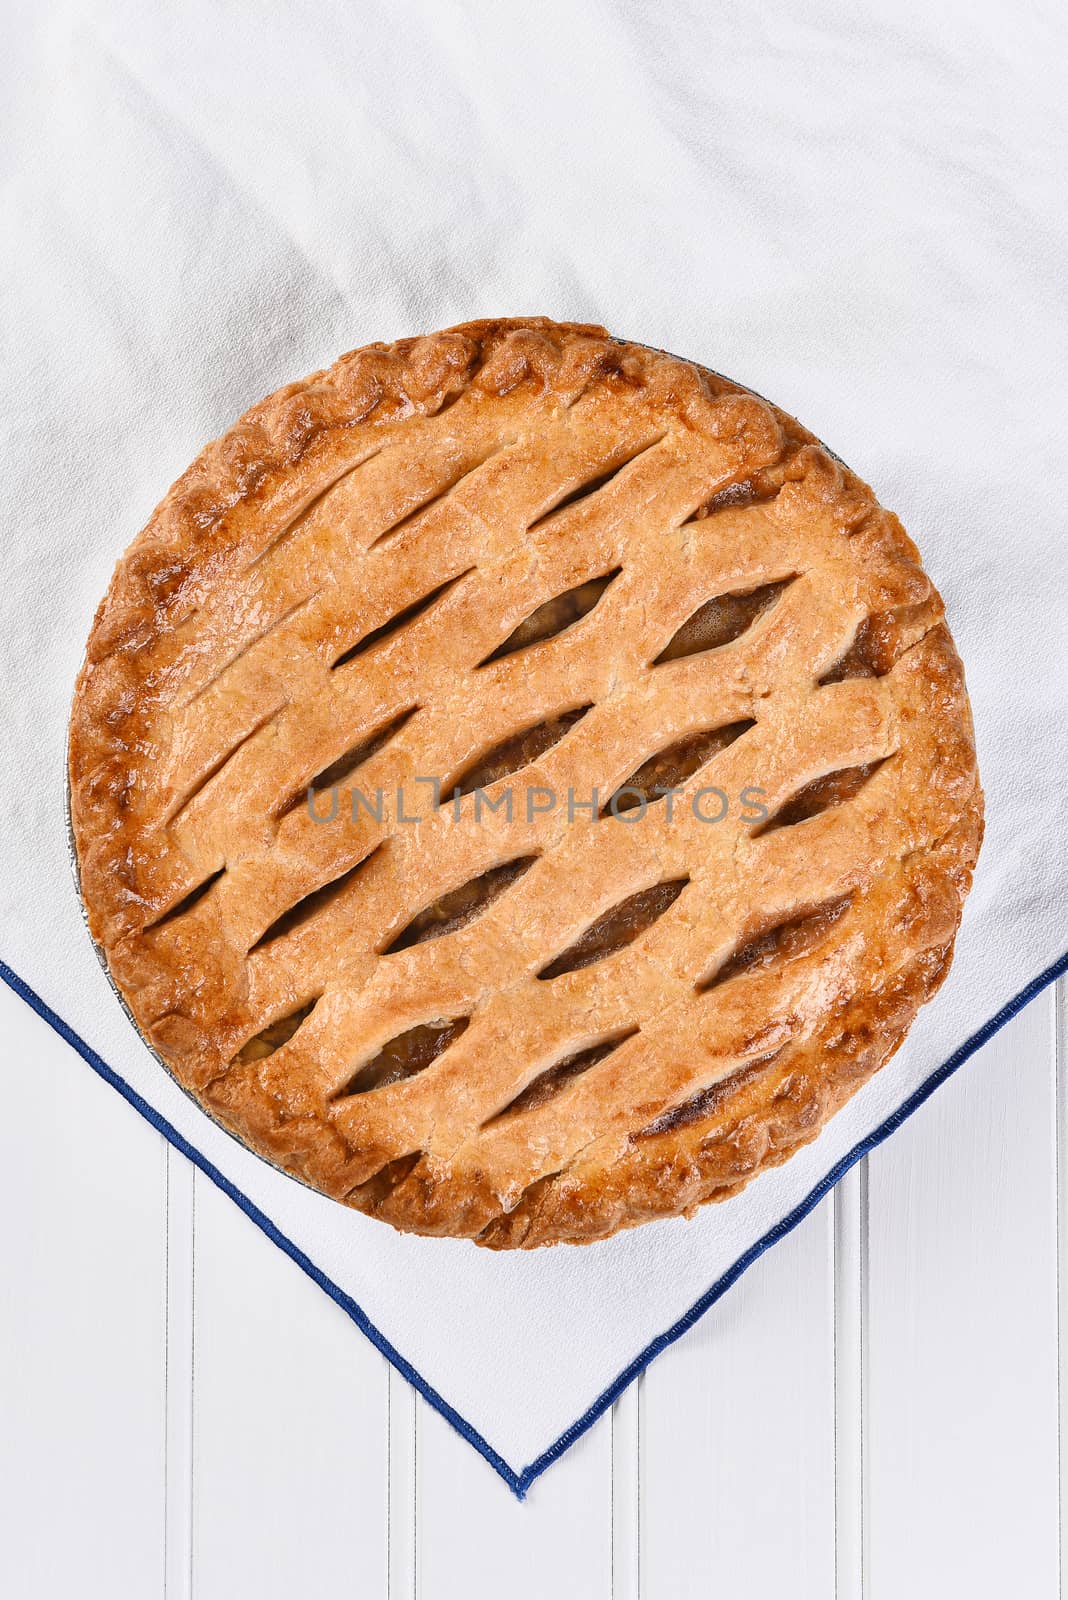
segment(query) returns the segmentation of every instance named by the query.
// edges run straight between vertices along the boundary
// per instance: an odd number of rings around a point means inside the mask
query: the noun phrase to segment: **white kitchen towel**
[[[5,579],[0,597],[2,700],[0,950],[10,981],[298,1259],[520,1492],[643,1366],[992,1029],[1063,966],[1066,875],[1062,796],[1066,762],[1064,503],[1068,222],[1054,179],[1066,139],[1068,13],[1053,4],[911,6],[899,0],[751,0],[725,5],[564,0],[523,6],[410,0],[400,4],[102,3],[23,8],[4,36],[1,159],[5,188],[2,270]],[[693,357],[773,398],[821,436],[904,518],[943,593],[968,672],[988,805],[988,835],[950,979],[898,1055],[806,1150],[726,1204],[587,1247],[497,1256],[462,1242],[408,1238],[324,1200],[245,1152],[180,1093],[129,1025],[89,946],[71,878],[64,815],[64,725],[84,639],[116,558],[193,455],[259,396],[354,347],[484,315],[533,313],[602,322],[617,333]]]

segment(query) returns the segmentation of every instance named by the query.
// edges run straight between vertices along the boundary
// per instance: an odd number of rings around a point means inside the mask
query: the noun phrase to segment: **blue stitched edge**
[[[534,1481],[569,1448],[660,1353],[683,1335],[737,1280],[766,1251],[797,1226],[857,1161],[877,1147],[974,1053],[1045,988],[1068,970],[1068,952],[1034,979],[966,1041],[877,1128],[836,1163],[808,1195],[734,1263],[672,1326],[652,1340],[561,1436],[519,1473],[414,1369],[368,1318],[359,1305],[328,1277],[274,1223],[101,1058],[21,979],[0,959],[0,978],[81,1055],[83,1059],[177,1149],[238,1205],[253,1222],[335,1301],[387,1360],[493,1468],[521,1501]]]

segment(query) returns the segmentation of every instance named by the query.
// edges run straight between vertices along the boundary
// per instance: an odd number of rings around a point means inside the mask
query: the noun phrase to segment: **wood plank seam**
[[[191,1600],[193,1592],[193,1500],[195,1489],[193,1426],[195,1319],[195,1176],[193,1168],[169,1145],[166,1158],[164,1249],[164,1521],[163,1592],[167,1600]]]
[[[868,1159],[864,1158],[844,1177],[835,1190],[834,1229],[834,1310],[833,1325],[835,1522],[834,1539],[836,1600],[862,1600],[867,1591],[868,1477],[866,1466],[868,1435],[866,1411],[866,1378],[869,1310],[868,1284],[869,1252]]]
[[[171,1152],[169,1146],[165,1153],[164,1277],[164,1442],[163,1481],[164,1505],[162,1592],[165,1600],[171,1600],[172,1589],[169,1570],[173,1543],[170,1524],[172,1511],[171,1472],[171,1432],[170,1409],[171,1405],[170,1324],[172,1305],[170,1236],[171,1220]]]
[[[641,1577],[641,1427],[645,1375],[638,1378],[616,1401],[611,1411],[610,1558],[610,1585],[612,1600],[640,1600],[642,1590]]]
[[[1068,1529],[1068,1467],[1065,1460],[1065,1447],[1068,1436],[1068,1279],[1068,1101],[1068,979],[1061,977],[1055,985],[1055,1101],[1056,1184],[1057,1366],[1058,1549],[1058,1591],[1062,1600],[1068,1596],[1068,1574],[1065,1557],[1065,1542]]]
[[[418,1590],[419,1506],[418,1479],[418,1447],[419,1413],[415,1392],[394,1368],[387,1366],[386,1485],[386,1543],[388,1600],[415,1600]]]

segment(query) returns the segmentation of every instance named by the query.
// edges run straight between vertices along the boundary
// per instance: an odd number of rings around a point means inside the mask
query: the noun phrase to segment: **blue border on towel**
[[[518,1472],[410,1365],[369,1319],[359,1305],[317,1267],[274,1223],[123,1079],[22,980],[0,959],[0,978],[77,1051],[99,1076],[117,1090],[140,1114],[244,1211],[249,1218],[337,1303],[400,1374],[487,1460],[520,1501],[540,1474],[556,1461],[599,1417],[651,1361],[692,1326],[762,1254],[794,1229],[855,1163],[878,1146],[930,1097],[966,1060],[1052,982],[1068,970],[1068,952],[1026,986],[936,1069],[899,1108],[830,1169],[818,1185],[794,1208],[744,1254],[672,1326],[652,1340],[583,1413],[547,1450]]]

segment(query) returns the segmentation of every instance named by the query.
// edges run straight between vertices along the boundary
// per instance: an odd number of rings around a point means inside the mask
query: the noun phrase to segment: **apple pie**
[[[357,351],[256,405],[182,475],[121,559],[93,624],[72,707],[69,753],[71,819],[89,928],[143,1038],[202,1108],[260,1155],[332,1198],[403,1229],[508,1248],[593,1239],[727,1197],[804,1144],[891,1055],[946,974],[982,831],[982,804],[964,676],[937,595],[900,523],[826,447],[769,402],[700,366],[586,326],[536,318],[481,322]]]

